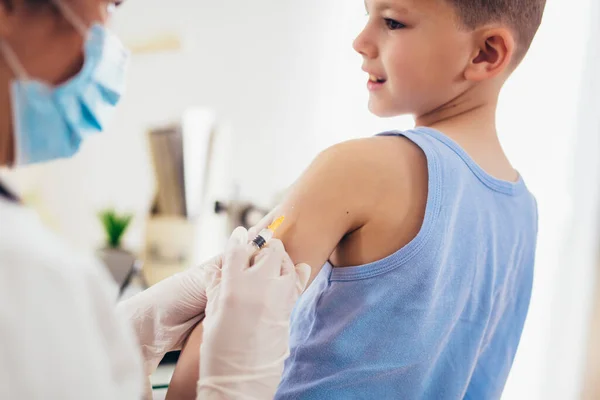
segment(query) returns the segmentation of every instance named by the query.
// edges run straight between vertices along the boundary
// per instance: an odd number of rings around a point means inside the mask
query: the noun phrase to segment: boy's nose
[[[357,36],[353,43],[354,50],[366,58],[377,58],[377,47],[373,43],[368,36],[367,30],[365,29]]]

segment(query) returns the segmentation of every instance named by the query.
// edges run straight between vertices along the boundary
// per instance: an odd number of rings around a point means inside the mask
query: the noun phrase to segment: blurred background
[[[105,248],[107,221],[97,216],[102,209],[133,216],[119,246],[143,261],[149,284],[214,253],[222,244],[232,225],[257,218],[277,202],[277,197],[297,178],[318,152],[339,141],[372,135],[387,129],[412,128],[412,118],[378,119],[367,112],[366,77],[350,44],[365,22],[363,1],[333,0],[274,0],[205,2],[194,0],[129,0],[118,9],[112,28],[133,51],[127,95],[109,132],[89,139],[75,159],[13,172],[0,171],[52,227],[77,247],[90,252]],[[600,399],[600,293],[597,286],[599,226],[600,146],[600,2],[596,0],[548,1],[544,22],[529,54],[502,94],[498,123],[505,150],[539,201],[540,229],[533,299],[522,342],[503,399]],[[162,147],[151,137],[172,132],[182,143],[185,190],[172,188],[187,200],[185,212],[167,212],[159,164],[176,153],[161,154]],[[194,237],[186,246],[191,250],[171,248],[183,237]]]

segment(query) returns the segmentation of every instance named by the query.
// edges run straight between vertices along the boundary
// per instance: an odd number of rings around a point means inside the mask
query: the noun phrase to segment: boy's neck
[[[470,90],[463,93],[449,102],[437,108],[430,112],[416,117],[416,125],[430,127],[438,130],[450,137],[454,139],[466,138],[474,136],[482,140],[488,140],[493,138],[497,138],[496,121],[496,114],[498,97],[497,93],[489,94],[477,93],[477,90]]]
[[[433,128],[441,132],[455,141],[487,172],[496,178],[508,181],[514,181],[518,178],[518,174],[511,165],[503,150],[498,137],[496,127],[496,115],[498,95],[499,91],[488,91],[486,96],[483,92],[477,93],[477,89],[466,92],[449,102],[431,112],[416,118],[416,125]]]

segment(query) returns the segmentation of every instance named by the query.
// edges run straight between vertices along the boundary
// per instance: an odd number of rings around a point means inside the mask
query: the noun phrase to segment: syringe
[[[286,216],[281,216],[272,223],[265,229],[261,230],[254,240],[253,239],[251,243],[259,250],[263,248],[274,235],[275,232],[280,226],[283,222]]]

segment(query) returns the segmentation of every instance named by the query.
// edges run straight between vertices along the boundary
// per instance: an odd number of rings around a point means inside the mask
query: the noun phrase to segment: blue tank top
[[[529,304],[532,286],[537,230],[537,208],[535,200],[521,179],[515,183],[499,180],[484,172],[453,140],[430,128],[419,128],[406,132],[390,132],[382,135],[404,136],[420,147],[426,156],[429,174],[428,195],[424,220],[419,233],[409,244],[390,256],[367,265],[334,269],[328,262],[298,302],[291,320],[290,352],[276,399],[404,399],[498,399],[501,395],[518,346]]]

